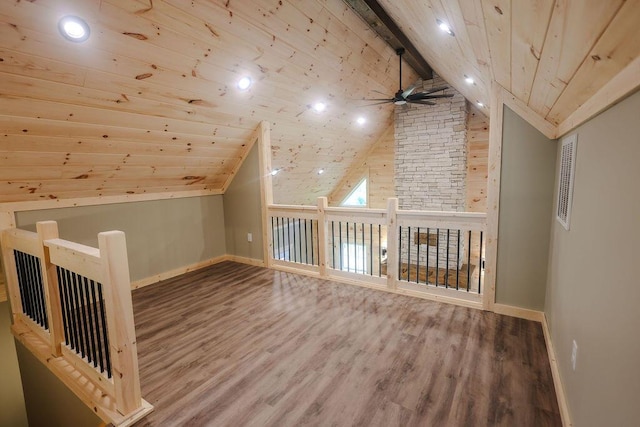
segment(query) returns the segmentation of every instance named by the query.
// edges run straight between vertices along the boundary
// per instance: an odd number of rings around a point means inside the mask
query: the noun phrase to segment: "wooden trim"
[[[56,265],[79,274],[88,278],[104,284],[103,281],[104,276],[101,267],[102,262],[100,250],[92,247],[57,238],[44,241],[45,246],[49,249],[50,262]]]
[[[640,57],[638,57],[628,65],[614,77],[610,80],[592,96],[562,122],[558,126],[557,138],[563,136],[570,132],[577,127],[606,109],[630,95],[640,88]]]
[[[193,271],[213,265],[228,260],[229,255],[224,255],[202,261],[161,273],[142,279],[137,280],[131,283],[131,289],[138,289],[168,279]]]
[[[530,124],[543,134],[550,139],[556,139],[558,134],[558,128],[552,123],[546,120],[508,90],[500,86],[502,93],[502,100],[503,104],[508,106],[512,110]],[[493,110],[493,105],[491,109]]]
[[[544,313],[540,311],[534,310],[513,306],[503,304],[495,303],[493,311],[498,314],[510,316],[538,322],[542,322],[544,317]]]
[[[265,267],[265,263],[264,260],[256,259],[234,255],[226,255],[223,257],[225,262],[226,261],[230,261],[248,265],[256,266],[261,267]]]
[[[471,308],[478,309],[482,309],[482,305],[480,301],[476,301],[469,299],[464,299],[422,291],[418,291],[407,288],[401,285],[397,288],[391,288],[387,286],[375,283],[334,274],[335,272],[328,272],[327,279],[335,282],[367,288],[391,293],[419,298]],[[309,271],[293,267],[285,266],[274,264],[271,268],[277,270],[286,272],[314,277],[319,277],[319,274],[313,271]]]
[[[110,397],[105,395],[100,388],[95,385],[63,357],[51,357],[48,344],[40,339],[37,335],[21,322],[17,320],[12,327],[12,332],[16,339],[23,345],[59,379],[86,405],[90,408],[104,421],[120,427],[126,427],[131,425],[153,411],[153,406],[143,400],[140,408],[125,417],[114,408],[114,400]]]
[[[50,249],[44,245],[44,241],[50,239],[57,239],[59,235],[57,223],[54,221],[39,221],[36,225],[41,255],[42,280],[46,307],[49,321],[50,339],[51,354],[57,357],[61,355],[61,345],[64,339],[64,327],[62,315],[59,287],[56,266],[50,262]]]
[[[487,191],[487,223],[485,261],[485,276],[483,294],[483,308],[492,312],[495,301],[496,276],[498,245],[498,232],[500,189],[503,122],[503,89],[495,80],[492,85],[490,111],[489,157]]]
[[[98,242],[102,263],[103,285],[109,341],[115,393],[116,407],[123,414],[128,414],[137,410],[142,403],[139,375],[135,329],[125,234],[121,231],[110,231],[98,233]]]
[[[542,326],[553,379],[561,417],[563,426],[566,427],[571,427],[573,426],[567,401],[556,355],[554,348],[546,314],[542,313]]]
[[[15,213],[12,211],[4,211],[0,210],[0,235],[3,229],[7,229],[16,228],[15,217]],[[7,301],[8,296],[7,291],[8,291],[7,287],[6,270],[4,266],[4,262],[1,258],[2,258],[2,254],[0,253],[0,302]]]
[[[271,233],[268,221],[268,207],[273,204],[273,199],[271,155],[270,123],[266,121],[261,121],[257,132],[257,137],[259,160],[259,174],[261,205],[262,234],[263,252],[263,256],[266,266],[269,267],[271,263],[272,243],[270,237]]]
[[[387,287],[394,290],[397,288],[398,266],[398,227],[397,222],[398,200],[397,198],[388,198],[387,215],[387,278],[388,280]]]
[[[93,383],[95,385],[102,390],[108,395],[113,396],[115,395],[115,389],[113,380],[109,380],[106,376],[95,368],[86,360],[77,354],[71,349],[64,344],[61,348],[61,354],[69,364],[82,373],[82,375],[90,379]]]
[[[318,246],[318,256],[319,272],[322,277],[326,277],[327,273],[328,259],[327,246],[328,248],[328,221],[326,212],[328,207],[328,199],[325,197],[319,197],[317,201],[318,230],[317,234]]]
[[[80,198],[62,199],[0,203],[0,211],[9,211],[13,212],[20,211],[28,211],[70,207],[87,206],[122,203],[159,200],[206,196],[223,194],[222,190],[216,189],[210,190],[199,190],[159,193],[137,194],[132,194],[112,196],[104,196]]]

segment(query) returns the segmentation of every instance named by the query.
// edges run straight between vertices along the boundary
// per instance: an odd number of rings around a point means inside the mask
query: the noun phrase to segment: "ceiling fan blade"
[[[453,94],[437,94],[437,95],[425,93],[418,93],[416,94],[411,95],[406,99],[409,100],[420,100],[427,99],[446,98],[450,98],[454,96]]]
[[[391,102],[394,100],[391,98],[383,98],[381,99],[359,99],[362,101],[380,101]]]
[[[414,85],[412,85],[403,92],[402,93],[402,98],[407,98],[407,96],[411,95],[416,88],[416,86]]]
[[[424,100],[407,100],[408,103],[416,104],[431,105],[436,105],[436,103],[432,101]]]
[[[372,89],[371,91],[382,95],[386,95],[386,93],[376,90],[374,90]]]
[[[431,93],[440,91],[448,89],[448,86],[438,86],[440,87],[435,87],[427,90],[421,93],[425,93],[429,94]]]
[[[394,100],[383,100],[385,101],[361,105],[361,107],[373,106],[375,105],[388,104]]]

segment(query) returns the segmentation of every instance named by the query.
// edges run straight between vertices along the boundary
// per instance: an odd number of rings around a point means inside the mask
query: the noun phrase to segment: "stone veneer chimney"
[[[455,95],[451,98],[436,99],[437,105],[431,106],[410,104],[395,107],[395,187],[400,209],[434,210],[441,211],[465,211],[466,149],[466,103],[464,97],[434,73],[434,79],[420,82],[415,92],[438,86],[449,86],[446,92]]]
[[[465,193],[467,148],[466,139],[466,127],[467,111],[465,98],[434,73],[434,79],[425,81],[418,85],[415,92],[445,85],[450,87],[445,93],[455,94],[452,98],[436,99],[436,106],[410,105],[395,107],[395,188],[400,210],[465,211],[466,197]],[[430,266],[435,266],[436,260],[439,268],[456,269],[456,251],[461,250],[460,254],[464,253],[464,242],[462,238],[459,246],[456,238],[449,239],[449,251],[451,255],[449,263],[437,257],[436,247],[427,242],[426,235],[419,242],[415,242],[417,234],[412,234],[403,239],[401,247],[401,257],[407,260],[407,253],[414,266],[419,255],[421,265],[425,264],[428,254]],[[447,253],[447,230],[440,230],[439,254]],[[431,235],[435,240],[436,230],[431,230]],[[419,252],[418,245],[422,248]],[[421,234],[427,230],[421,230]]]

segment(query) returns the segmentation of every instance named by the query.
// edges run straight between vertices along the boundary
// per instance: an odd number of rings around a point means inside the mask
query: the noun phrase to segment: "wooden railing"
[[[154,409],[141,396],[131,293],[125,236],[121,231],[98,233],[99,249],[59,239],[56,222],[51,221],[37,223],[37,233],[16,229],[2,231],[2,252],[13,319],[12,330],[15,336],[81,399],[106,422],[119,426],[128,426]]]
[[[269,266],[287,271],[299,272],[404,294],[447,300],[465,305],[481,307],[484,276],[484,234],[486,230],[486,213],[456,212],[408,211],[398,210],[398,199],[389,199],[387,209],[375,209],[328,207],[326,198],[320,197],[316,206],[270,205],[267,209]]]

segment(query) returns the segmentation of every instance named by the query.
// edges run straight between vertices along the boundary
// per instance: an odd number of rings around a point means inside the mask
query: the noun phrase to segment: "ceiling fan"
[[[452,94],[433,94],[436,92],[444,91],[449,87],[445,86],[441,86],[432,88],[426,91],[413,93],[417,86],[413,85],[405,90],[402,89],[402,56],[405,52],[405,48],[399,48],[395,51],[399,57],[399,89],[396,93],[393,98],[371,99],[364,99],[367,101],[380,101],[370,105],[375,105],[387,103],[393,103],[396,105],[406,105],[407,103],[429,105],[436,105],[436,102],[432,101],[432,99],[443,98],[449,98],[455,96]],[[377,91],[375,92],[382,93]]]

